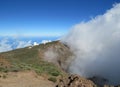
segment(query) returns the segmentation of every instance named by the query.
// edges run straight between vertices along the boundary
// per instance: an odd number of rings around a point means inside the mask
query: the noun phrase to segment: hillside
[[[0,54],[0,71],[6,72],[11,71],[16,71],[14,72],[25,70],[31,70],[31,69],[36,71],[39,74],[45,73],[51,75],[51,76],[55,74],[55,76],[62,75],[61,70],[62,72],[62,69],[57,67],[61,67],[65,65],[67,63],[65,63],[68,57],[72,55],[71,54],[69,50],[70,49],[66,47],[66,46],[62,44],[58,41],[56,41],[49,43],[45,44],[41,44],[37,46],[29,47],[18,49],[12,51],[6,52]],[[53,63],[50,62],[54,57],[54,55],[57,55],[55,56],[56,60],[55,61],[55,58]],[[52,53],[50,52],[55,53],[59,54],[60,55],[53,54],[50,54]],[[50,57],[46,59],[45,57]],[[52,55],[53,57],[51,57]]]
[[[72,60],[74,55],[73,52],[71,52],[69,47],[59,41],[55,41],[44,44],[40,44],[40,45],[23,48],[14,50],[7,52],[0,53],[0,87],[21,87],[21,83],[22,85],[22,87],[48,87],[49,84],[49,87],[110,87],[106,85],[100,86],[95,85],[91,80],[92,80],[95,82],[96,82],[98,78],[94,79],[95,78],[90,78],[90,80],[88,80],[78,75],[69,75],[69,72],[68,74],[67,69],[69,69],[69,66]]]
[[[57,78],[66,76],[67,74],[65,72],[66,69],[70,63],[68,63],[67,58],[71,58],[72,54],[68,47],[58,41],[53,41],[55,42],[45,43],[47,44],[42,44],[35,46],[28,47],[14,50],[7,52],[0,53],[0,72],[6,74],[1,75],[1,79],[2,77],[5,78],[10,76],[5,73],[7,73],[11,72],[16,73],[26,71],[35,71],[36,73],[49,81],[56,82],[57,80]]]

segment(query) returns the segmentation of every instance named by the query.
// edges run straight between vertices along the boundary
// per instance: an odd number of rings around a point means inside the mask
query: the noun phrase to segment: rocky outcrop
[[[59,80],[57,85],[55,86],[58,87],[97,87],[93,82],[84,78],[83,78],[78,75],[71,75],[66,78],[63,78]]]

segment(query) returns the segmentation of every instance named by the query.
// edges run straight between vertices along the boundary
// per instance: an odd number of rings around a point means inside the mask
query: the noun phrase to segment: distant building
[[[33,46],[35,46],[39,45],[36,41],[35,43],[34,41]]]
[[[32,47],[33,46],[29,46],[28,49],[31,49]]]

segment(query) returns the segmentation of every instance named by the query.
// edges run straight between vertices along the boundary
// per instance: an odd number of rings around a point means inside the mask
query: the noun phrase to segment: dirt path
[[[26,71],[24,72],[16,72],[18,73],[14,72],[11,72],[6,75],[5,73],[5,75],[2,73],[0,73],[0,77],[1,75],[0,80],[0,87],[55,87],[54,83],[51,82],[41,76],[38,76],[35,72],[31,71]]]

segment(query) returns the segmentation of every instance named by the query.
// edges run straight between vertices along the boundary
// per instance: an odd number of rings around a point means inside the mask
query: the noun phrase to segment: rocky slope
[[[57,85],[55,86],[58,87],[97,87],[93,82],[84,78],[79,76],[80,75],[70,75],[66,78],[59,79],[59,81]]]

